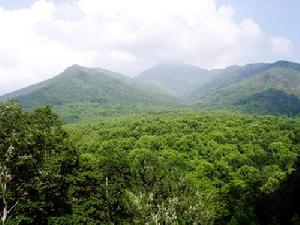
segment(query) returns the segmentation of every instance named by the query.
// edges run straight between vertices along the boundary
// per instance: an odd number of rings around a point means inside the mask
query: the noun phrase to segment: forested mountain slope
[[[195,104],[202,108],[218,109],[216,108],[235,109],[253,113],[266,114],[274,114],[295,115],[299,113],[300,83],[300,64],[286,61],[279,61],[274,63],[263,63],[251,64],[243,66],[233,66],[223,69],[206,70],[188,65],[171,65],[173,66],[162,65],[154,67],[142,73],[137,79],[166,88],[170,93],[183,99],[191,105]]]
[[[216,87],[209,92],[204,94],[199,100],[199,106],[213,108],[232,108],[241,109],[249,112],[279,114],[289,114],[294,115],[299,113],[300,83],[300,71],[295,68],[287,66],[282,66],[279,64],[273,64],[272,66],[260,72],[253,74],[238,81]],[[264,104],[265,100],[267,96],[269,104]],[[278,110],[275,110],[275,105]]]
[[[93,120],[108,116],[117,115],[125,115],[143,111],[150,111],[159,108],[166,108],[176,106],[182,103],[176,98],[169,95],[165,91],[160,88],[143,83],[117,73],[98,68],[88,68],[77,65],[73,65],[54,78],[42,82],[0,97],[0,101],[8,100],[15,97],[25,108],[30,110],[38,106],[51,106],[54,110],[66,122],[76,122],[82,120]]]
[[[264,70],[270,67],[271,64],[265,64],[262,63],[258,64],[251,64],[244,66],[231,66],[227,68],[223,69],[218,69],[208,70],[204,69],[194,66],[190,65],[174,64],[163,64],[155,66],[141,73],[136,79],[162,87],[166,88],[172,93],[177,96],[182,97],[186,99],[196,99],[219,88],[242,80],[256,73]]]
[[[68,68],[61,74],[51,79],[23,89],[4,96],[0,99],[8,99],[14,97],[18,100],[25,106],[29,108],[46,105],[52,106],[63,105],[69,103],[86,102],[95,103],[103,105],[108,104],[132,104],[136,103],[151,104],[167,104],[175,102],[175,98],[169,96],[158,88],[143,84],[120,74],[97,68],[88,68],[77,65],[75,65]]]

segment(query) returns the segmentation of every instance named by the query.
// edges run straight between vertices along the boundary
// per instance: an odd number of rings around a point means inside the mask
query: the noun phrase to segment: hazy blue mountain
[[[143,72],[135,79],[152,84],[165,89],[175,96],[182,96],[198,87],[202,84],[207,82],[213,78],[212,74],[207,70],[195,66],[184,64],[162,64],[153,67]]]
[[[208,71],[211,75],[212,79],[204,83],[199,84],[197,88],[185,93],[185,97],[193,100],[197,100],[213,93],[224,87],[227,87],[248,78],[257,73],[265,70],[269,68],[270,64],[259,63],[255,64],[251,64],[243,66],[231,66],[224,69],[217,69]]]
[[[186,100],[197,99],[201,98],[204,95],[220,87],[232,84],[239,81],[260,71],[267,69],[271,64],[251,64],[244,66],[231,66],[227,68],[223,69],[218,69],[208,70],[197,67],[192,65],[182,64],[163,64],[155,66],[141,73],[141,74],[135,78],[142,81],[146,83],[152,84],[167,90],[172,94],[176,96],[185,98]]]
[[[142,73],[136,78],[138,79],[164,88],[174,95],[180,97],[190,104],[195,104],[203,108],[220,108],[241,109],[251,112],[255,112],[249,108],[260,105],[258,113],[265,113],[276,114],[276,109],[288,108],[285,114],[295,114],[297,110],[288,110],[292,107],[283,104],[283,100],[286,96],[286,101],[297,105],[299,101],[293,101],[300,96],[300,64],[286,61],[279,61],[274,63],[259,63],[242,66],[233,66],[223,69],[206,70],[189,65],[162,65],[156,66]],[[264,103],[272,97],[272,104],[278,104],[278,108],[274,107],[270,110],[266,109],[271,106]],[[249,103],[245,103],[245,99],[249,99]],[[243,101],[245,104],[236,104]],[[261,102],[259,98],[262,98]]]

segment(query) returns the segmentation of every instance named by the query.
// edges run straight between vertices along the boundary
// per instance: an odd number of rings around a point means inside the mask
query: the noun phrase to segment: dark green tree
[[[75,149],[69,141],[67,135],[62,128],[61,123],[56,115],[48,108],[37,109],[32,112],[26,112],[15,101],[0,104],[0,175],[1,191],[0,195],[2,200],[0,203],[2,224],[48,224],[50,218],[60,216],[71,212],[71,206],[68,199],[69,177],[76,165],[77,159]]]

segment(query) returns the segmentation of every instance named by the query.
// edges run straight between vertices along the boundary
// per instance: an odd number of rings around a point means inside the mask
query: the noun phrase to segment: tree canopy
[[[41,108],[37,109],[32,112],[26,112],[16,102],[0,103],[0,178],[1,190],[0,194],[2,201],[0,201],[1,218],[3,224],[47,224],[52,217],[56,217],[67,213],[71,213],[71,206],[68,196],[68,191],[70,184],[68,180],[69,175],[72,174],[77,162],[77,158],[75,150],[68,138],[66,133],[62,128],[62,124],[56,115],[48,108]]]
[[[297,224],[299,220],[298,194],[300,126],[299,121],[285,117],[247,115],[222,112],[200,112],[191,110],[108,118],[94,123],[85,123],[63,126],[58,117],[48,108],[39,108],[31,112],[25,111],[15,101],[0,104],[0,170],[1,198],[0,205],[2,224],[75,224],[154,224],[199,224],[203,225],[244,224]]]

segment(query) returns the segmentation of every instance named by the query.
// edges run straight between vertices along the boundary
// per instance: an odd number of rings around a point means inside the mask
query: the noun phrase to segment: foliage
[[[300,149],[298,145],[299,141],[299,123],[290,119],[278,117],[249,116],[227,113],[209,113],[190,111],[164,113],[157,116],[130,117],[108,120],[92,124],[72,125],[67,127],[72,138],[78,147],[81,155],[81,170],[75,175],[74,180],[81,182],[74,184],[72,191],[74,212],[72,224],[254,224],[259,224],[255,209],[257,200],[260,194],[268,194],[276,190],[291,171],[297,159]],[[91,191],[77,191],[86,188]]]
[[[284,117],[243,115],[237,113],[215,112],[200,112],[192,110],[154,112],[108,118],[91,123],[67,124],[64,131],[58,118],[49,108],[43,108],[30,112],[23,111],[14,101],[0,105],[0,144],[2,201],[0,207],[9,211],[5,224],[149,224],[201,224],[205,225],[242,224],[246,225],[284,223],[288,220],[296,224],[299,219],[299,212],[297,203],[299,166],[297,163],[300,150],[300,121]]]
[[[69,185],[68,178],[76,164],[76,155],[71,144],[67,139],[67,135],[62,129],[61,124],[57,116],[51,112],[50,108],[37,109],[30,113],[24,112],[20,106],[14,102],[0,104],[0,173],[1,191],[0,195],[2,200],[0,204],[2,220],[2,224],[48,224],[48,218],[71,213],[71,206],[68,197],[68,189]]]
[[[259,114],[268,114],[279,115],[294,116],[300,113],[300,100],[295,95],[286,93],[280,90],[271,89],[266,91],[255,94],[253,96],[244,98],[233,104],[236,106],[247,112]]]
[[[101,105],[96,103],[86,102],[75,102],[77,103],[72,103],[56,106],[52,108],[62,119],[66,123],[76,123],[80,122],[81,123],[86,122],[92,123],[101,120],[120,117],[126,118],[127,117],[146,115],[157,115],[168,112],[172,111],[183,110],[179,107],[173,106],[167,106],[142,104],[128,104],[124,105],[120,104],[108,105]]]

